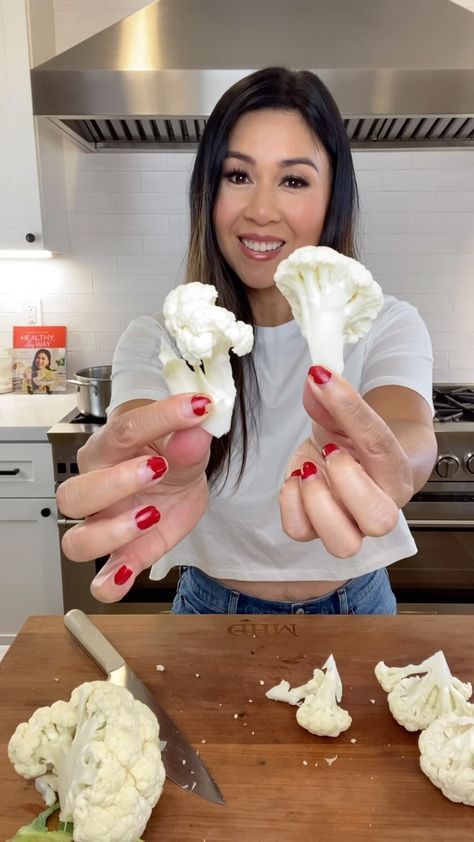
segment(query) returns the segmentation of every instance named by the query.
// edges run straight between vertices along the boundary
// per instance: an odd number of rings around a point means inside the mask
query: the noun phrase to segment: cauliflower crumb
[[[165,671],[165,669],[164,665],[160,664],[157,664],[156,667],[156,671],[163,672]]]
[[[203,744],[205,744],[207,742],[206,739],[202,739],[201,742]]]
[[[375,704],[375,699],[370,699],[369,701],[373,704]]]
[[[353,744],[355,744],[357,742],[356,738],[353,738],[349,741]]]
[[[264,686],[265,682],[262,680],[260,680],[259,683],[261,686]]]
[[[254,735],[255,735],[255,731],[252,731],[251,734]]]
[[[337,760],[338,756],[337,755],[331,758],[325,758],[325,759],[329,766],[330,766]]]
[[[196,678],[200,677],[200,674],[198,673],[197,672],[195,676]]]
[[[238,719],[238,715],[236,712],[233,716],[234,719]]]
[[[249,703],[253,703],[253,699],[249,699],[248,701]]]
[[[183,759],[182,761],[182,765],[186,765],[186,759]]]
[[[303,765],[307,766],[308,764],[306,760],[304,760],[302,761]]]

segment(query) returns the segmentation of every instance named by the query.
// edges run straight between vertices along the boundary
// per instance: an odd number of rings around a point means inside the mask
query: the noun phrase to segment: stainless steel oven
[[[401,612],[474,613],[474,388],[444,385],[434,387],[436,414],[435,429],[438,446],[438,458],[430,478],[422,491],[416,494],[404,510],[418,549],[417,555],[398,562],[387,568]],[[121,602],[107,605],[98,602],[90,595],[89,584],[108,557],[103,557],[87,563],[72,563],[61,553],[62,585],[65,611],[77,606],[90,613],[151,613],[169,609],[177,586],[178,572],[176,568],[164,579],[156,582],[149,579],[148,571],[144,571],[137,579],[133,587]],[[56,485],[78,472],[77,451],[104,420],[82,417],[76,409],[47,433],[52,443]],[[59,514],[59,537],[75,523]]]
[[[436,414],[435,429],[438,447],[438,457],[430,478],[424,488],[414,496],[404,511],[419,551],[415,556],[400,561],[388,568],[391,581],[401,610],[452,613],[474,613],[474,389],[468,386],[444,384],[437,384],[433,392]]]
[[[107,561],[108,556],[101,557],[89,562],[79,563],[70,562],[61,550],[61,567],[63,602],[65,612],[74,607],[80,608],[86,612],[107,614],[122,613],[152,613],[169,610],[175,593],[178,579],[178,569],[173,569],[165,579],[157,581],[150,580],[148,571],[143,571],[137,578],[132,588],[119,603],[105,604],[97,601],[90,593],[90,583],[96,574]],[[56,489],[65,479],[78,474],[77,452],[90,436],[106,420],[82,415],[75,409],[49,430],[48,435],[52,445],[55,480]],[[58,511],[58,532],[60,542],[66,530],[74,526],[77,521],[67,518]]]

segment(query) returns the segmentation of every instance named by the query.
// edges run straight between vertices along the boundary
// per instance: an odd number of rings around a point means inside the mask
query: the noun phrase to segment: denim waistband
[[[374,613],[391,614],[395,613],[396,605],[385,568],[374,571],[352,579],[344,585],[324,595],[309,600],[294,602],[261,599],[233,589],[226,587],[197,568],[192,566],[183,568],[173,606],[173,613],[272,614],[331,614]]]

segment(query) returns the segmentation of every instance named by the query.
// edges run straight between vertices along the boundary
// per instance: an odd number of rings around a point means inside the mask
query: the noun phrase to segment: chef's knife
[[[175,723],[107,639],[80,609],[71,609],[64,617],[65,626],[89,655],[107,675],[110,682],[127,688],[135,698],[147,705],[157,717],[160,728],[160,738],[167,743],[162,755],[167,777],[185,789],[211,801],[221,804],[225,803],[222,794],[199,756]]]

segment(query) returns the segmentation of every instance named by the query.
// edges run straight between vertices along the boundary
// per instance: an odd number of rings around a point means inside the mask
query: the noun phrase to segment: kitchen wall
[[[186,189],[194,156],[184,153],[132,153],[87,154],[65,139],[64,150],[70,242],[70,253],[50,261],[15,261],[2,266],[6,280],[0,283],[0,345],[9,343],[11,324],[21,322],[24,300],[41,297],[44,324],[66,324],[69,330],[68,351],[69,373],[82,366],[109,363],[119,335],[133,316],[158,309],[167,291],[182,279],[187,227]],[[362,205],[360,233],[360,254],[386,292],[411,301],[419,310],[430,329],[435,353],[435,380],[461,382],[474,381],[474,150],[441,151],[361,151],[354,154]],[[147,4],[141,0],[54,0],[57,53]]]

